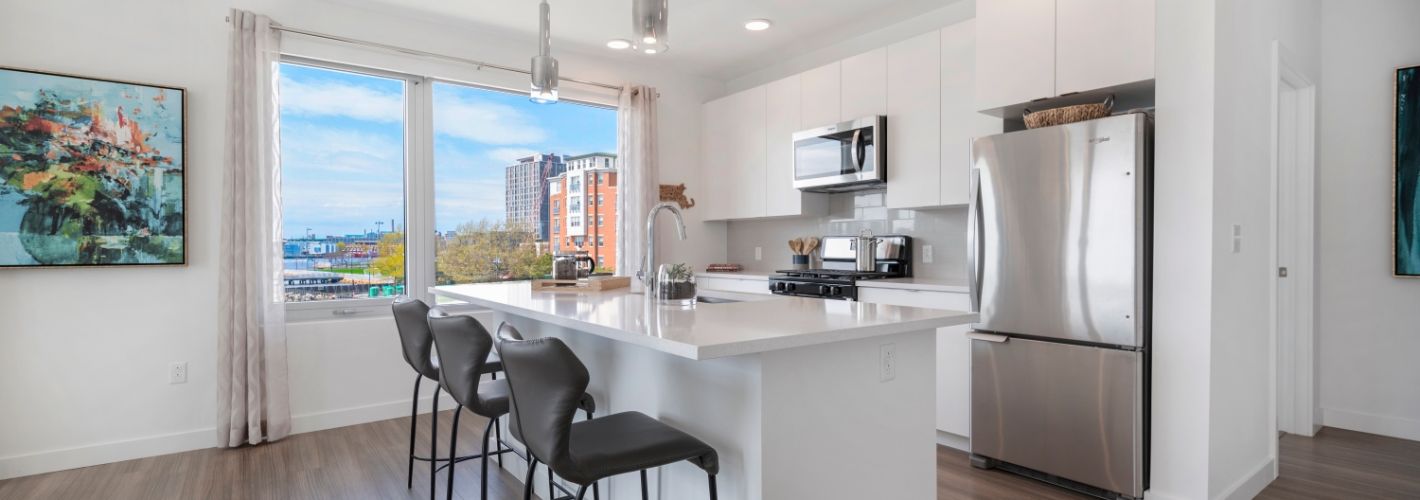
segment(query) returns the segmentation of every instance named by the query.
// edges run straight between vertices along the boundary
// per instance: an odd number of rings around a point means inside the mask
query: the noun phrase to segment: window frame
[[[404,81],[404,209],[406,259],[405,294],[434,304],[434,298],[428,289],[435,284],[436,252],[435,219],[433,89],[437,82],[517,95],[526,95],[526,89],[517,85],[526,82],[525,76],[495,74],[481,68],[430,61],[406,55],[342,46],[333,46],[318,41],[314,44],[294,36],[285,46],[278,63],[288,63]],[[381,317],[392,317],[391,297],[284,303],[288,323]],[[560,102],[617,111],[617,96],[605,90],[585,89],[576,86],[560,89]],[[442,304],[450,311],[469,312],[487,310],[473,304]]]

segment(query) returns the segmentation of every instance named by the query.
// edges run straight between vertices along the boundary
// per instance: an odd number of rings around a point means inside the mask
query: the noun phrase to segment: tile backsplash
[[[829,214],[821,217],[743,221],[728,222],[728,260],[754,271],[771,271],[789,268],[791,254],[787,245],[788,239],[805,236],[857,235],[864,227],[878,235],[901,234],[913,237],[913,273],[915,277],[937,279],[964,284],[966,280],[966,250],[967,210],[966,206],[937,208],[925,210],[885,208],[883,190],[830,195]],[[922,245],[932,245],[934,263],[922,264]],[[754,260],[754,247],[763,247],[763,260]]]

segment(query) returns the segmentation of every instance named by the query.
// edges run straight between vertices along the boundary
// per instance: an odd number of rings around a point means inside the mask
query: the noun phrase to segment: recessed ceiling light
[[[606,42],[606,47],[616,50],[621,50],[629,48],[632,46],[631,42],[627,40],[623,39],[613,39]]]
[[[773,25],[771,21],[766,19],[753,19],[745,22],[744,28],[751,31],[761,31],[769,29]]]

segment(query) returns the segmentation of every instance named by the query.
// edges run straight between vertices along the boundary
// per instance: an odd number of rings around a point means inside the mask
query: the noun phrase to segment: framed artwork
[[[185,89],[0,67],[0,267],[33,267],[185,265]]]
[[[1420,277],[1420,122],[1420,66],[1397,68],[1395,76],[1394,157],[1394,275],[1401,277]]]

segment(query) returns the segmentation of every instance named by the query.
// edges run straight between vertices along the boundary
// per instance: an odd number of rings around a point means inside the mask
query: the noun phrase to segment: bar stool
[[[447,467],[449,463],[476,458],[477,456],[442,458],[437,458],[437,420],[440,389],[437,384],[434,391],[431,418],[433,426],[431,433],[430,456],[422,457],[415,454],[419,389],[423,378],[439,381],[439,359],[433,348],[434,339],[428,323],[429,306],[422,301],[408,296],[402,296],[393,301],[392,309],[400,339],[404,358],[416,374],[413,393],[410,426],[407,481],[407,487],[412,489],[412,471],[416,460],[430,462],[430,486],[432,495],[435,488],[435,473],[442,467]],[[497,379],[497,372],[502,371],[502,362],[495,356],[490,356],[482,368],[482,373],[488,373],[492,378]],[[448,462],[440,467],[439,462]]]
[[[521,341],[525,339],[516,328],[503,321],[498,328],[495,347],[505,341]],[[535,476],[535,471],[538,461],[530,453],[523,457],[528,462],[528,470],[525,482],[524,499],[532,498],[532,481]],[[584,412],[586,420],[594,419],[595,400],[591,394],[584,392],[578,403],[578,408]],[[509,429],[514,438],[526,445],[526,441],[523,437],[517,419],[515,408],[510,408]],[[572,498],[574,494],[554,482],[552,469],[548,467],[548,487],[549,495],[556,496],[554,491],[561,490],[568,497],[556,498],[550,500],[562,500],[562,498]],[[595,482],[592,486],[594,500],[599,498],[599,488]]]
[[[571,422],[577,399],[584,392],[589,382],[588,370],[560,339],[547,337],[522,341],[499,339],[499,348],[504,364],[512,406],[530,453],[562,478],[580,486],[575,498],[581,500],[591,484],[601,479],[628,472],[640,471],[643,500],[648,498],[645,470],[687,460],[707,472],[710,498],[717,499],[716,478],[718,471],[718,456],[715,450],[703,441],[639,412],[624,412],[576,423]]]

